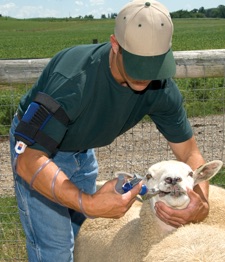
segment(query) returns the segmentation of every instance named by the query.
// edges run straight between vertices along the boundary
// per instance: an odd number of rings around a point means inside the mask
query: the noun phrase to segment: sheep
[[[151,246],[148,254],[143,261],[148,262],[156,261],[171,262],[213,262],[211,261],[221,262],[225,262],[225,227],[224,216],[225,204],[223,200],[225,197],[225,189],[216,186],[210,185],[209,202],[211,208],[208,217],[200,223],[187,225],[177,229],[154,245]]]
[[[187,226],[184,226],[175,231],[163,239],[157,244],[152,246],[147,257],[142,261],[149,262],[159,261],[168,262],[213,262],[211,261],[220,262],[225,262],[225,231],[218,227],[199,223],[201,224],[191,224]]]
[[[149,168],[146,178],[146,184],[148,188],[160,189],[161,193],[153,197],[148,201],[143,201],[142,205],[138,200],[131,208],[124,217],[118,220],[98,218],[94,220],[87,220],[81,228],[78,237],[75,242],[74,262],[84,262],[88,261],[97,262],[105,261],[112,262],[128,261],[130,262],[144,261],[161,261],[152,257],[151,248],[157,248],[157,243],[160,244],[162,240],[189,226],[182,227],[174,232],[175,229],[165,224],[155,216],[154,203],[159,200],[164,202],[174,208],[185,208],[190,201],[186,193],[186,186],[193,188],[194,185],[204,180],[208,180],[217,173],[222,166],[222,162],[217,160],[208,163],[193,172],[189,166],[179,161],[171,160],[157,163]],[[213,204],[219,204],[211,207],[210,214],[206,220],[207,226],[215,226],[218,221],[223,225],[222,220],[224,216],[218,209],[223,208],[225,211],[225,204],[218,200],[222,198],[221,195],[225,196],[225,190],[221,189],[219,195],[216,192],[218,188],[210,185],[210,206],[215,194],[216,198]],[[177,247],[175,238],[172,243]],[[180,261],[178,256],[175,261]],[[218,212],[219,218],[217,216]]]
[[[213,161],[206,164],[200,167],[193,172],[191,168],[185,163],[174,160],[164,161],[157,163],[150,167],[146,176],[146,181],[147,187],[156,190],[160,189],[160,193],[156,195],[152,198],[150,202],[151,208],[154,212],[154,206],[157,201],[161,201],[171,207],[175,209],[184,209],[189,204],[190,200],[186,192],[186,187],[192,188],[196,185],[205,180],[208,180],[214,176],[221,168],[224,162],[217,160]],[[174,228],[166,224],[156,217],[157,222],[160,226],[161,230],[169,231],[174,230]]]

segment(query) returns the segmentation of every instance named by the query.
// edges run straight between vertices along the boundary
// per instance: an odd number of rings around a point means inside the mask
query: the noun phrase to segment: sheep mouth
[[[186,194],[185,192],[180,189],[175,189],[177,190],[165,191],[160,190],[159,195],[159,197],[165,197],[167,195],[171,195],[169,196],[174,197],[176,198],[181,197],[181,196]]]

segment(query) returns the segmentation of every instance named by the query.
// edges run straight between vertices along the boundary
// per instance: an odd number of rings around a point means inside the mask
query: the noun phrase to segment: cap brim
[[[169,78],[174,76],[176,72],[176,66],[173,54],[171,48],[167,53],[157,56],[148,56],[148,57],[136,55],[130,53],[123,49],[122,50],[123,58],[123,62],[126,73],[133,79],[138,80],[159,80]]]

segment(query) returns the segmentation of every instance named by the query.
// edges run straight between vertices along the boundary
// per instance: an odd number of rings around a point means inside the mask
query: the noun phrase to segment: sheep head
[[[167,205],[173,208],[178,209],[183,209],[188,205],[190,201],[189,197],[187,193],[187,187],[192,189],[195,185],[203,181],[209,180],[211,178],[222,168],[223,162],[219,160],[215,160],[207,163],[200,167],[194,171],[190,167],[190,166],[182,162],[174,160],[165,161],[159,162],[153,165],[149,168],[144,180],[147,187],[151,190],[159,191],[159,193],[152,197],[150,201],[153,207],[157,201],[162,201]]]

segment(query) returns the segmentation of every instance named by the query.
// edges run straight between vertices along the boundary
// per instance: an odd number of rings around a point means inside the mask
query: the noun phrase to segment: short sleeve
[[[183,142],[187,140],[192,137],[193,133],[189,120],[187,118],[186,112],[183,106],[183,99],[181,94],[179,90],[174,81],[171,79],[167,81],[165,89],[160,98],[157,105],[156,109],[149,114],[151,118],[156,125],[157,128],[167,140],[174,143],[178,143]]]

